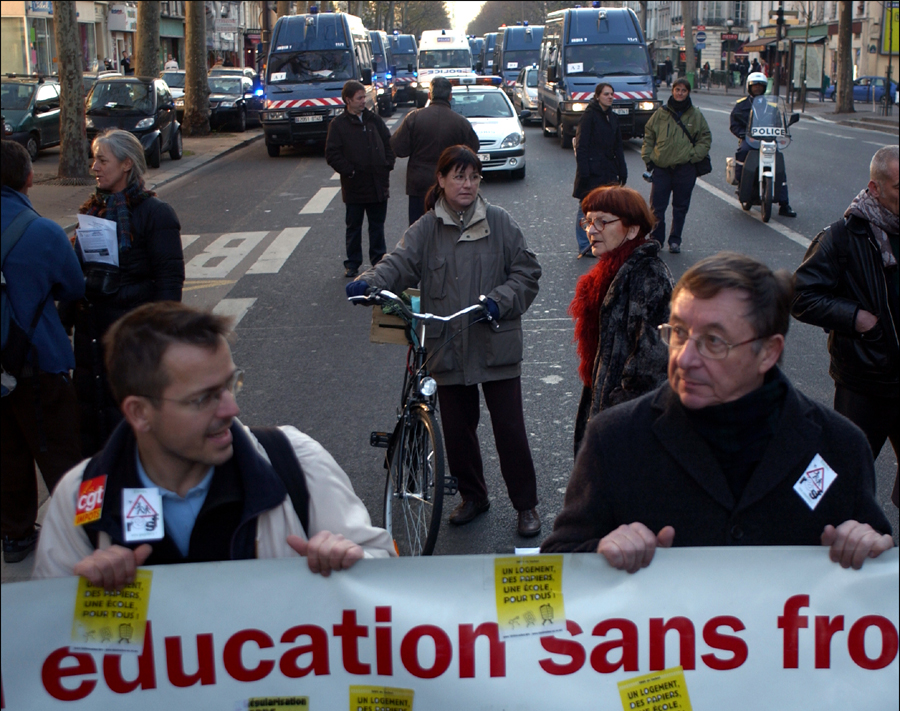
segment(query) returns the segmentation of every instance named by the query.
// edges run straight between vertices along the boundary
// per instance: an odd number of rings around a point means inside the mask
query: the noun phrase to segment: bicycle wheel
[[[419,408],[405,413],[406,420],[402,427],[392,455],[386,483],[384,503],[384,527],[392,536],[398,553],[402,556],[432,555],[440,527],[443,496],[444,463],[441,433],[431,413],[424,409]]]

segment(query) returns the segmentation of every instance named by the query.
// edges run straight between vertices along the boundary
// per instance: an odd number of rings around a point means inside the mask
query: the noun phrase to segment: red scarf
[[[580,358],[579,374],[585,386],[592,387],[593,369],[600,339],[600,310],[610,285],[622,266],[638,246],[647,241],[635,239],[626,241],[614,250],[600,257],[596,266],[589,272],[580,277],[576,286],[576,294],[569,307],[568,312],[575,321],[574,339],[577,343],[577,352]]]

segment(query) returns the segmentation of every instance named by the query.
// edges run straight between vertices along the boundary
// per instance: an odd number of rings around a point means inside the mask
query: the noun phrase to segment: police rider
[[[730,116],[730,130],[740,141],[735,157],[735,178],[739,186],[745,159],[751,149],[745,138],[752,107],[752,99],[765,93],[768,85],[768,80],[765,74],[761,72],[751,72],[746,81],[747,95],[737,100]],[[787,217],[796,217],[797,213],[792,209],[789,203],[786,175],[782,183],[776,183],[776,193],[775,197],[780,206],[778,214]]]

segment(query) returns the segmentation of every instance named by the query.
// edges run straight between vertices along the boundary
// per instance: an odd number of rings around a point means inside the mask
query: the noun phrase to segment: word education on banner
[[[0,658],[4,710],[59,709],[306,709],[316,711],[389,708],[416,711],[451,708],[679,711],[691,709],[896,709],[899,700],[898,633],[900,558],[895,548],[854,572],[832,563],[823,547],[659,549],[651,566],[633,575],[611,569],[599,555],[587,553],[529,557],[457,556],[359,561],[353,568],[324,578],[310,573],[304,561],[293,559],[155,566],[139,597],[94,595],[77,577],[3,585]],[[81,611],[137,612],[131,619],[72,638],[75,603]],[[140,651],[124,655],[122,647],[138,641],[138,600],[150,592]]]

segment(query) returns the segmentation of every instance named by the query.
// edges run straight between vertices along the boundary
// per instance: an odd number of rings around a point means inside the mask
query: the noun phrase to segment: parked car
[[[104,70],[96,72],[87,72],[83,73],[83,81],[85,96],[89,93],[94,84],[100,76],[106,76],[110,75],[115,76],[122,76],[121,73],[115,70]]]
[[[506,171],[512,179],[523,179],[526,173],[525,160],[525,135],[520,120],[530,117],[530,111],[523,111],[518,116],[507,94],[495,85],[464,84],[462,80],[451,79],[451,83],[459,81],[453,88],[451,98],[451,108],[469,120],[479,140],[479,154],[483,172]]]
[[[166,70],[160,73],[160,78],[164,80],[169,88],[175,103],[176,113],[179,122],[183,121],[184,111],[184,100],[185,70]]]
[[[856,102],[878,103],[882,101],[884,96],[885,77],[881,76],[867,76],[860,77],[853,82],[853,100]],[[836,84],[833,84],[825,90],[825,97],[835,101],[836,99]],[[890,89],[890,96],[894,96],[897,91],[897,82],[891,82]]]
[[[167,151],[173,160],[179,160],[183,154],[181,124],[177,121],[174,100],[166,83],[163,79],[131,76],[104,76],[97,80],[86,100],[86,130],[89,141],[108,128],[118,128],[133,133],[143,145],[149,167],[159,168],[162,153]]]
[[[227,67],[218,65],[211,68],[208,72],[209,76],[242,76],[254,81],[257,79],[257,73],[252,67]]]
[[[253,93],[252,81],[246,77],[235,75],[208,76],[210,111],[209,119],[211,128],[217,128],[229,124],[233,125],[238,132],[245,132],[249,120],[259,124],[261,102]]]
[[[59,120],[60,116],[60,98],[59,85],[56,79],[37,75],[23,75],[7,74],[2,77],[1,98],[3,119],[3,139],[15,140],[25,147],[33,161],[37,156],[40,149],[60,144]]]
[[[530,122],[542,122],[538,111],[537,94],[538,79],[539,69],[535,66],[523,68],[518,75],[513,90],[512,101],[517,113],[526,110],[532,112],[530,117],[526,120]]]

